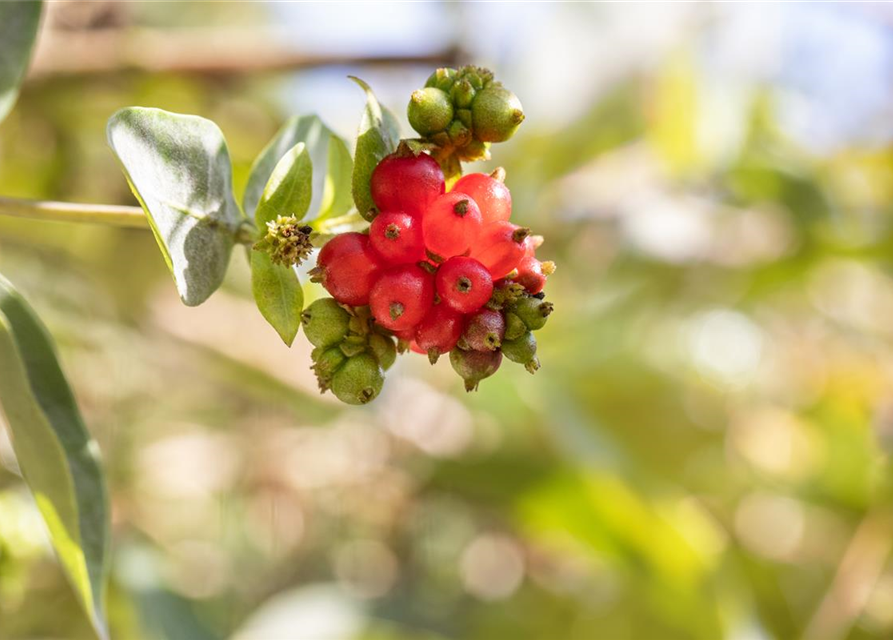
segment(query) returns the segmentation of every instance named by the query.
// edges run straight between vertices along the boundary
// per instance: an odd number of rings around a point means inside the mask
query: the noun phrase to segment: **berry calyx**
[[[398,151],[384,158],[373,171],[370,181],[370,188],[373,201],[380,211],[400,211],[413,215],[421,216],[435,198],[444,193],[445,189],[444,174],[436,160],[423,153],[416,156],[407,148],[401,147]]]
[[[337,344],[343,340],[348,333],[351,315],[332,298],[322,298],[315,301],[301,312],[301,323],[306,337],[315,347],[326,348]]]
[[[471,196],[478,206],[481,212],[483,224],[500,221],[506,221],[510,219],[512,203],[510,191],[503,182],[505,174],[504,170],[498,169],[489,175],[480,173],[469,174],[460,178],[452,188],[452,192],[460,192]],[[497,177],[502,176],[502,181]]]
[[[337,345],[333,347],[317,347],[312,351],[311,356],[313,363],[311,368],[316,376],[321,394],[331,387],[332,379],[335,373],[343,364],[347,359],[343,352]]]
[[[477,93],[471,106],[475,138],[485,142],[502,142],[511,138],[525,118],[520,100],[510,91],[499,85],[495,84],[487,87]]]
[[[465,348],[478,351],[493,351],[499,348],[505,335],[506,323],[502,314],[496,311],[488,309],[482,309],[469,317],[462,337]]]
[[[422,234],[422,227],[419,219],[408,214],[400,212],[383,212],[374,219],[370,227],[369,236],[371,245],[381,259],[389,264],[400,264],[417,262],[425,259],[425,247]]]
[[[532,332],[528,331],[517,339],[503,342],[502,347],[502,353],[511,361],[524,365],[526,370],[533,375],[540,367],[540,362],[536,356],[537,344],[536,340]]]
[[[464,318],[460,313],[445,304],[441,303],[433,306],[416,328],[415,341],[419,348],[426,352],[432,364],[436,362],[439,356],[453,350],[463,331]]]
[[[465,253],[476,239],[482,227],[482,219],[481,212],[476,202],[467,194],[459,192],[451,192],[440,196],[431,203],[423,217],[422,226],[425,245],[429,251],[443,258],[448,258]]]
[[[497,371],[502,361],[503,357],[501,350],[489,351],[468,351],[457,348],[450,351],[450,362],[454,370],[464,379],[466,392],[476,391],[481,380],[491,376]]]
[[[445,91],[435,87],[425,87],[414,92],[411,96],[407,109],[408,120],[413,129],[423,136],[427,136],[446,130],[453,119],[454,110],[450,97]]]
[[[497,279],[505,276],[513,270],[524,256],[525,250],[524,241],[530,234],[530,230],[524,227],[520,227],[507,221],[490,222],[482,228],[476,242],[472,248],[471,256],[483,264],[490,272],[493,278]]]
[[[465,314],[471,313],[479,309],[488,302],[493,292],[493,280],[488,270],[479,262],[472,258],[457,256],[449,259],[439,267],[435,276],[435,284],[437,292],[444,303],[456,311]]]
[[[366,352],[347,359],[333,375],[331,385],[331,390],[339,400],[348,404],[359,405],[365,404],[373,400],[381,391],[384,380],[384,374],[376,358]]]
[[[417,324],[424,316],[433,303],[434,291],[433,279],[431,275],[416,265],[401,265],[384,271],[376,280],[369,295],[369,302],[372,313],[377,323],[386,328],[395,331],[407,329]]]

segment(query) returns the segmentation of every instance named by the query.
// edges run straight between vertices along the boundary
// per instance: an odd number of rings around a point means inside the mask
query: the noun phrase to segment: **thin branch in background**
[[[859,525],[845,552],[829,589],[809,623],[803,636],[804,640],[834,640],[846,637],[850,629],[864,609],[893,547],[893,519],[888,512],[875,512],[867,515]]]
[[[51,221],[100,223],[123,227],[147,229],[149,225],[141,207],[115,205],[87,204],[19,199],[0,196],[0,215],[5,216]]]
[[[194,29],[166,30],[135,28],[111,28],[83,31],[48,30],[41,35],[28,77],[32,79],[59,76],[82,76],[136,70],[140,71],[206,75],[237,75],[253,73],[283,71],[322,66],[337,66],[415,64],[430,66],[455,65],[460,53],[456,47],[414,55],[359,55],[317,54],[297,51],[277,43],[286,42],[278,32],[267,29]]]

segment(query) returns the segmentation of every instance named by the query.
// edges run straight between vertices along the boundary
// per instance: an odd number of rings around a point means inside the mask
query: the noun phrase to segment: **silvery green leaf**
[[[374,203],[371,196],[370,181],[373,170],[383,158],[396,150],[400,140],[399,123],[393,114],[380,104],[368,84],[357,78],[351,77],[366,93],[366,104],[359,127],[352,178],[352,191],[355,204],[359,213],[369,221],[373,218]]]
[[[153,108],[130,107],[118,111],[109,121],[107,129],[109,143],[122,165],[130,186],[146,213],[155,236],[174,278],[181,298],[186,305],[195,306],[207,299],[221,284],[227,268],[235,237],[244,218],[232,194],[232,167],[225,141],[220,129],[213,122],[196,116],[176,114]]]

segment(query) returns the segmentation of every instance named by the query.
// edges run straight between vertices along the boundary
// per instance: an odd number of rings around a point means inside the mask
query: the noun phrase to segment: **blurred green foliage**
[[[225,286],[200,308],[181,307],[150,233],[0,219],[0,269],[26,294],[51,328],[85,416],[105,455],[114,510],[114,549],[110,620],[114,637],[153,640],[308,638],[514,640],[786,638],[884,638],[893,633],[893,590],[890,450],[893,445],[893,280],[890,273],[893,156],[889,148],[851,149],[820,157],[797,147],[776,124],[772,91],[754,91],[738,143],[706,144],[698,129],[709,116],[691,60],[683,51],[648,73],[620,79],[573,123],[556,128],[530,119],[494,161],[507,169],[517,219],[548,238],[541,252],[560,267],[547,289],[557,308],[538,341],[543,368],[535,377],[510,364],[468,396],[446,364],[408,357],[391,372],[383,395],[371,407],[349,409],[316,394],[305,340],[288,350],[253,309],[245,255],[236,251]],[[41,80],[26,85],[18,106],[0,131],[0,194],[130,204],[132,198],[104,141],[105,118],[123,105],[137,104],[211,117],[226,133],[241,194],[251,162],[284,120],[268,81],[122,73],[106,77]],[[5,443],[0,448],[0,639],[89,638],[91,634],[46,546],[44,533]]]

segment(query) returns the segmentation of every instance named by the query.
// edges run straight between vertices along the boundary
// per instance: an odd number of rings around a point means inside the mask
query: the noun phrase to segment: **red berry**
[[[437,292],[445,303],[460,313],[471,313],[479,309],[490,300],[493,290],[493,280],[489,272],[481,263],[474,259],[466,257],[453,257],[441,265],[437,271],[435,279]]]
[[[463,348],[479,351],[492,351],[500,347],[505,334],[506,323],[502,313],[489,309],[481,309],[467,319],[463,337],[467,346],[463,345]]]
[[[431,308],[425,317],[419,324],[416,330],[415,341],[419,347],[425,351],[433,362],[442,354],[449,352],[456,344],[463,331],[464,319],[461,314],[445,304],[437,304]]]
[[[487,174],[476,173],[464,176],[457,181],[452,191],[464,193],[472,197],[479,206],[484,224],[491,222],[510,220],[512,202],[510,192],[506,185]]]
[[[414,215],[422,215],[432,201],[445,191],[444,175],[438,163],[428,155],[399,155],[395,153],[384,158],[375,168],[370,178],[370,187],[373,200],[380,211],[401,211]]]
[[[381,268],[377,257],[371,247],[367,236],[361,233],[351,232],[335,236],[320,251],[317,261],[317,266],[311,274],[314,280],[320,282],[333,298],[340,303],[352,306],[368,305],[370,290]]]
[[[530,230],[505,221],[491,223],[484,226],[471,251],[471,256],[483,264],[495,279],[502,278],[510,272],[515,269],[525,254],[525,247],[524,240],[529,236]]]
[[[386,212],[378,215],[373,221],[370,227],[369,237],[372,247],[385,262],[392,264],[414,263],[425,259],[425,249],[420,221],[416,218],[401,212]]]
[[[542,264],[535,257],[529,256],[525,256],[518,265],[518,276],[514,279],[517,283],[522,285],[530,294],[534,295],[542,291],[546,282],[546,276],[543,271]]]
[[[415,340],[409,341],[409,346],[410,350],[416,353],[424,355],[427,354],[427,351],[421,348]]]
[[[482,227],[482,219],[480,210],[474,200],[466,194],[458,192],[450,192],[435,199],[428,208],[423,217],[422,224],[425,246],[432,253],[443,258],[448,258],[465,253],[476,239]]]
[[[376,279],[369,296],[369,302],[373,316],[379,324],[393,331],[400,331],[411,327],[419,323],[433,304],[434,289],[432,276],[416,265],[401,265],[386,270]]]

